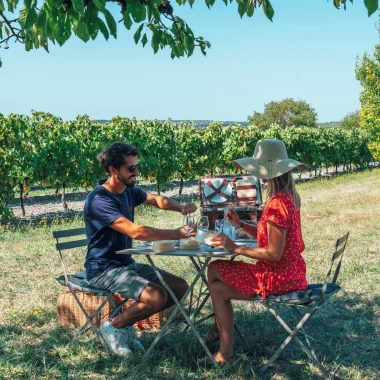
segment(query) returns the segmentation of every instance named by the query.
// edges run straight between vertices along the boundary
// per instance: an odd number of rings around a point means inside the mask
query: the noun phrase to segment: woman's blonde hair
[[[268,179],[267,194],[268,198],[272,197],[279,192],[289,193],[293,195],[294,203],[297,210],[301,208],[301,199],[295,187],[295,183],[291,171],[290,171],[280,176],[269,180]]]

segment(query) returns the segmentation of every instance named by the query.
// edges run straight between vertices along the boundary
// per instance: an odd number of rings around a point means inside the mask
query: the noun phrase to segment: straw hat
[[[254,157],[246,157],[232,161],[234,165],[242,168],[257,177],[263,179],[270,179],[278,177],[296,168],[302,169],[306,169],[308,166],[296,160],[289,159],[285,145],[281,140],[275,139],[264,139],[257,142],[253,156]]]

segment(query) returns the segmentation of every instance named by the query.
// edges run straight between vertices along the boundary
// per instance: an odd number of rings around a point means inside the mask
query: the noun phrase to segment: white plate
[[[213,198],[209,201],[215,203],[224,203],[230,200],[230,198],[232,195],[232,187],[230,183],[229,182],[221,188],[220,191],[227,195],[229,198],[227,199],[219,194],[219,193],[212,197]],[[214,193],[215,191],[205,183],[204,182],[204,186],[203,190],[204,194],[206,197]],[[214,178],[210,180],[217,190],[222,183],[224,179],[222,178]]]

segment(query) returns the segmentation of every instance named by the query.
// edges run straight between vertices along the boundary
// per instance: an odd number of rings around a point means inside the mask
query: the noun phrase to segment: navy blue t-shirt
[[[114,221],[121,217],[125,217],[133,222],[134,220],[134,208],[144,202],[147,197],[147,193],[137,187],[126,188],[122,194],[116,194],[109,191],[102,185],[105,181],[101,181],[88,196],[85,202],[84,209],[84,218],[87,237],[89,241],[88,250],[85,263],[87,278],[89,280],[98,276],[105,271],[108,271],[115,268],[128,265],[134,262],[133,258],[128,254],[115,254],[116,251],[132,247],[132,238],[109,227]]]

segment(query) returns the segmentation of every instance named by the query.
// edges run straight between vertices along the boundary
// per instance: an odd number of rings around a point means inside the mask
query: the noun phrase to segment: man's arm
[[[160,229],[136,224],[124,217],[120,217],[113,222],[110,227],[121,233],[127,235],[133,239],[144,241],[149,241],[171,239],[169,240],[175,239],[179,240],[179,239],[188,237],[187,233],[181,228],[173,230],[169,229]]]
[[[184,205],[182,205],[173,199],[165,196],[158,195],[147,193],[147,199],[142,204],[153,206],[159,208],[163,210],[167,210],[179,212],[183,215],[187,215],[187,214],[195,212],[197,208],[195,204],[191,203]]]

